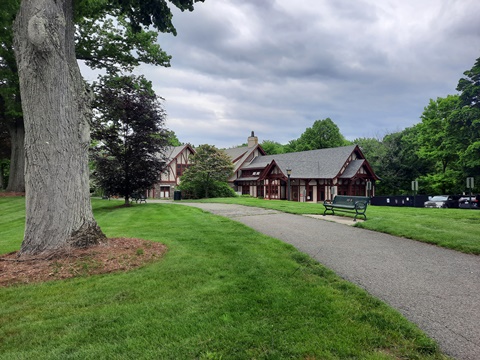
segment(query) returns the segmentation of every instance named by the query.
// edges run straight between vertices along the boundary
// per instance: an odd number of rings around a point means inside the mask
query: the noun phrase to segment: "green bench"
[[[332,201],[325,200],[323,204],[325,208],[323,216],[327,215],[327,211],[331,211],[333,216],[335,214],[335,210],[339,211],[348,212],[355,212],[354,222],[359,215],[363,216],[365,220],[367,219],[365,213],[370,199],[369,197],[355,196],[340,195],[336,195]]]
[[[143,202],[146,203],[146,198],[145,194],[141,193],[133,193],[131,197],[136,203],[141,202],[139,203]]]

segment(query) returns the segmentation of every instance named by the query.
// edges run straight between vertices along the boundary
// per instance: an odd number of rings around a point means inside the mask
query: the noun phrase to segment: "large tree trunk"
[[[89,194],[88,148],[90,141],[89,122],[90,118],[89,99],[75,58],[73,12],[73,0],[22,0],[21,7],[14,24],[14,46],[19,73],[25,129],[26,228],[20,254],[29,255],[55,251],[71,246],[84,247],[97,243],[104,236],[93,217]]]
[[[25,192],[25,176],[24,178],[25,164],[24,139],[25,132],[22,119],[18,119],[15,123],[7,125],[11,139],[11,152],[8,185],[6,191],[17,192]]]

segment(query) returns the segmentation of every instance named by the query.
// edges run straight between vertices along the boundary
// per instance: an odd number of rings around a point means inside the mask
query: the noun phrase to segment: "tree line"
[[[370,164],[381,179],[376,186],[376,195],[398,195],[411,193],[411,182],[417,179],[419,183],[419,192],[425,194],[451,194],[466,192],[466,177],[474,177],[476,184],[480,184],[480,58],[478,58],[472,68],[464,72],[464,76],[459,80],[457,88],[458,94],[430,100],[420,117],[420,122],[401,131],[388,134],[381,138],[358,138],[350,142],[342,136],[338,127],[331,119],[317,120],[298,138],[284,145],[271,140],[265,140],[261,144],[267,155],[342,146],[354,144],[359,145]]]

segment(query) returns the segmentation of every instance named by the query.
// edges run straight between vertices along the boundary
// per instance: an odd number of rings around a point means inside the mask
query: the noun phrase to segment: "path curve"
[[[458,359],[465,360],[480,360],[480,256],[470,255],[398,237],[304,216],[288,214],[272,210],[237,205],[214,203],[192,203],[180,202],[176,204],[193,206],[240,222],[262,233],[291,244],[301,251],[310,255],[345,279],[366,289],[369,293],[394,307],[438,342],[443,352]]]

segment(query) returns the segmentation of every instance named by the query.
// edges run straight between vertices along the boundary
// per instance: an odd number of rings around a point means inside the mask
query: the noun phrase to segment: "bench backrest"
[[[369,203],[370,199],[369,197],[357,196],[340,195],[336,195],[333,200],[332,202],[333,204],[344,205],[352,205],[352,206],[357,202],[359,201],[364,202],[367,204]]]

